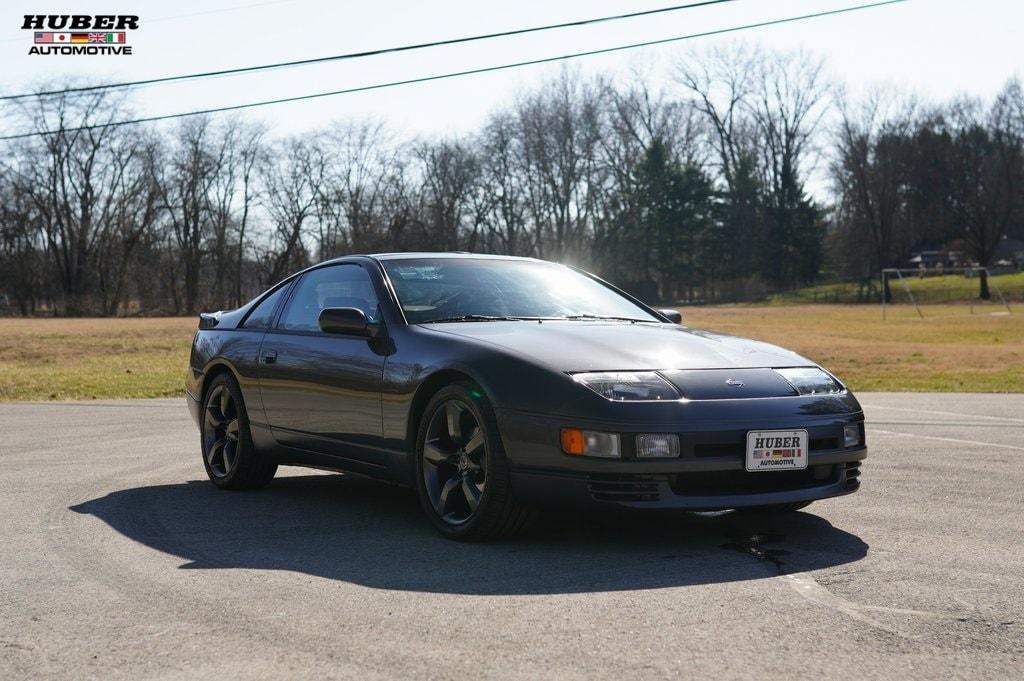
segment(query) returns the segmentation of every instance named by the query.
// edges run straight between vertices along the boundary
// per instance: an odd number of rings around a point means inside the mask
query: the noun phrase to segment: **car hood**
[[[814,363],[795,353],[771,344],[668,324],[582,321],[545,321],[541,323],[523,321],[430,324],[425,326],[435,331],[467,337],[501,347],[544,364],[555,370],[569,372],[611,370],[725,369],[806,366]]]

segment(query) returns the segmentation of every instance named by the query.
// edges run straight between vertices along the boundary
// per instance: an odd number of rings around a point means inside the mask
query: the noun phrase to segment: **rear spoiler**
[[[217,327],[220,321],[221,315],[224,313],[221,311],[210,313],[199,313],[199,329],[211,329]]]

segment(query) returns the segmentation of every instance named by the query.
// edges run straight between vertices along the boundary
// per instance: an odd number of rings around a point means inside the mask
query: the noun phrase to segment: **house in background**
[[[908,261],[909,267],[928,270],[963,267],[965,264],[963,255],[960,251],[942,250],[924,250],[912,254],[912,256]]]
[[[993,259],[993,265],[997,267],[1009,267],[1018,270],[1024,268],[1024,241],[1018,239],[1014,239],[1004,236],[1000,241],[997,247],[995,255]]]

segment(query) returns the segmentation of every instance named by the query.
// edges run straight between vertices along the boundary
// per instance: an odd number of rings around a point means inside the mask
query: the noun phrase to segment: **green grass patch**
[[[1024,302],[1024,272],[996,275],[989,278],[992,300],[986,302],[979,299],[979,282],[977,277],[968,277],[958,274],[920,278],[915,275],[905,275],[903,280],[892,278],[890,284],[895,303],[901,304],[910,303],[909,291],[919,304],[975,304],[980,306],[1000,305],[996,287],[1008,302]],[[870,303],[881,304],[881,280],[877,275],[870,283],[870,287],[861,285],[856,282],[846,282],[818,285],[775,294],[769,297],[766,302],[771,305]]]

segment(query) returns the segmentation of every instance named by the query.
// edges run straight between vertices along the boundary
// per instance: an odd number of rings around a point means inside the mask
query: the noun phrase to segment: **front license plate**
[[[747,435],[746,456],[746,470],[752,472],[805,469],[808,464],[808,434],[806,430],[782,430],[778,431],[749,431]]]

